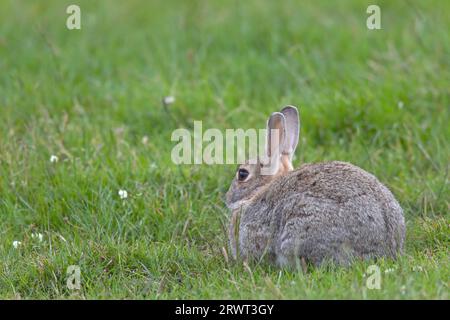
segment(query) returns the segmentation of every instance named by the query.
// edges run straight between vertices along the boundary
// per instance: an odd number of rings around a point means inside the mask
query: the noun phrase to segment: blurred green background
[[[0,0],[0,298],[280,298],[295,299],[312,298],[448,298],[449,199],[450,5],[448,1],[142,1],[24,1]],[[247,267],[226,259],[226,233],[228,214],[222,201],[236,166],[175,166],[170,159],[172,131],[180,127],[191,128],[195,119],[203,121],[203,128],[263,128],[268,115],[287,103],[300,107],[302,126],[295,164],[336,159],[349,161],[373,173],[394,192],[405,211],[408,232],[405,254],[399,261],[378,261],[383,277],[381,290],[367,290],[365,273],[370,261],[345,269],[317,268],[305,273],[283,270],[260,264]],[[81,9],[81,30],[66,29],[66,7],[77,3]],[[381,30],[366,29],[367,8],[371,3],[381,6]],[[77,264],[81,270],[81,290],[68,290],[66,267]],[[167,96],[175,96],[176,102],[165,108],[160,101]],[[128,199],[119,199],[119,189],[128,190]],[[56,164],[49,161],[51,154],[60,158]],[[42,233],[42,242],[31,235]]]

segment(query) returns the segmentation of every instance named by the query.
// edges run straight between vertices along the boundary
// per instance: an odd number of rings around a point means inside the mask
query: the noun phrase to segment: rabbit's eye
[[[238,180],[241,181],[245,181],[245,180],[249,175],[249,171],[245,169],[239,169],[238,172]]]

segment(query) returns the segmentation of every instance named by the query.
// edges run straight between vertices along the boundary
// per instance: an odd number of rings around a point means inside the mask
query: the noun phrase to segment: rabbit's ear
[[[279,112],[274,112],[268,120],[267,125],[266,155],[270,158],[278,156],[278,158],[281,154],[282,147],[284,143],[286,136],[286,122],[285,118],[283,114]]]
[[[300,125],[299,114],[297,108],[293,106],[285,106],[280,112],[285,116],[286,122],[286,138],[282,147],[281,151],[283,156],[288,156],[289,161],[291,162],[297,146],[299,139],[299,133]]]
[[[270,117],[267,122],[266,150],[266,158],[270,163],[270,167],[269,174],[275,174],[278,170],[280,165],[280,161],[281,151],[282,147],[285,142],[286,134],[286,122],[285,117],[282,113],[278,112],[274,112]]]

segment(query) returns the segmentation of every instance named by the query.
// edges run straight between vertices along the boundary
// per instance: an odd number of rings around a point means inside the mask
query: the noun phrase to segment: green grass
[[[0,8],[0,298],[175,298],[284,298],[288,299],[321,298],[434,298],[449,299],[449,215],[450,3],[446,1],[376,1],[382,9],[382,31],[369,31],[366,27],[366,7],[374,1],[301,1],[76,1],[82,9],[82,30],[70,31],[65,28],[67,1],[24,1],[2,0]],[[311,268],[308,272],[279,270],[270,266],[227,262],[221,250],[227,247],[226,230],[228,214],[222,201],[236,166],[175,166],[170,159],[172,131],[180,127],[192,128],[193,120],[203,120],[203,128],[262,128],[269,113],[288,103],[300,106],[302,119],[301,142],[294,164],[338,159],[351,162],[371,172],[391,189],[404,209],[407,226],[406,254],[398,261],[378,261],[382,274],[381,290],[367,290],[365,273],[371,262],[357,264],[349,268]],[[66,267],[79,264],[82,277],[82,291],[71,291],[66,288]],[[164,110],[160,99],[173,94],[177,101]],[[128,190],[128,200],[119,199],[118,189]],[[30,236],[34,233],[43,233],[42,243]],[[57,155],[60,162],[50,163],[50,155]],[[12,244],[15,240],[23,242],[16,250]]]

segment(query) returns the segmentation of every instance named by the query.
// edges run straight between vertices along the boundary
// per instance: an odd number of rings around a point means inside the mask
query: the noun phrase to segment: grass
[[[333,4],[321,0],[308,2],[216,1],[77,1],[82,10],[82,30],[68,31],[65,26],[67,1],[6,1],[0,1],[0,297],[9,299],[98,298],[176,299],[207,298],[283,298],[287,299],[338,298],[449,299],[449,205],[450,5],[447,1],[377,1],[382,11],[382,30],[371,31],[366,28],[366,8],[372,1],[345,1]],[[193,120],[203,120],[203,128],[262,128],[269,113],[288,103],[301,106],[302,138],[294,164],[338,159],[351,162],[371,172],[391,189],[404,209],[407,225],[406,254],[397,261],[377,261],[382,273],[381,290],[370,290],[366,288],[367,267],[374,262],[358,263],[349,268],[311,268],[308,272],[280,270],[266,265],[245,265],[224,259],[228,214],[222,201],[236,166],[175,165],[170,161],[172,131],[180,127],[192,128]],[[81,291],[71,291],[66,286],[66,267],[80,265],[82,281]],[[165,110],[160,100],[165,96],[175,95],[177,101]],[[120,200],[118,189],[128,190],[128,199]],[[58,163],[49,162],[51,155],[58,155]],[[41,232],[43,242],[30,236]],[[12,241],[22,241],[16,249]]]

